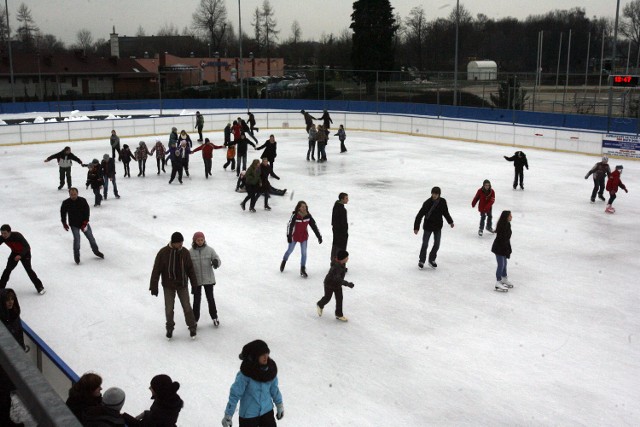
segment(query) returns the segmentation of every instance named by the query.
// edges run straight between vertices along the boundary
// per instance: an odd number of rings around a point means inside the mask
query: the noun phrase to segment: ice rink
[[[348,152],[340,155],[337,137],[330,137],[327,163],[306,162],[307,143],[305,129],[259,130],[261,144],[273,132],[278,142],[274,186],[288,190],[284,197],[273,196],[269,213],[259,199],[256,213],[243,212],[239,205],[245,194],[235,193],[236,173],[223,170],[224,150],[214,151],[213,177],[205,181],[201,153],[190,156],[191,178],[168,186],[168,174],[156,175],[155,158],[148,159],[146,178],[137,178],[137,164],[131,163],[132,178],[123,178],[122,164],[117,164],[118,201],[111,192],[100,208],[91,208],[91,227],[105,260],[95,258],[83,236],[80,266],[73,262],[72,235],[61,227],[59,209],[68,192],[58,187],[58,165],[42,161],[68,144],[85,163],[111,152],[107,138],[82,142],[0,147],[1,222],[24,234],[32,248],[34,266],[48,293],[38,296],[21,266],[15,269],[8,286],[16,289],[25,321],[79,374],[93,370],[104,377],[103,389],[118,385],[128,394],[123,410],[135,415],[151,406],[149,383],[153,376],[163,372],[182,384],[179,392],[185,403],[178,422],[182,426],[216,426],[221,421],[231,385],[240,366],[238,355],[243,345],[257,338],[265,339],[278,366],[286,416],[277,424],[290,427],[472,425],[577,425],[628,426],[640,424],[640,325],[638,287],[640,236],[640,162],[611,158],[610,165],[624,164],[622,179],[630,193],[618,192],[615,215],[604,214],[605,202],[589,203],[592,181],[583,177],[600,157],[526,149],[530,169],[525,172],[525,190],[512,190],[513,164],[503,159],[520,148],[385,133],[346,131]],[[191,340],[178,304],[173,341],[165,340],[163,297],[153,298],[148,291],[154,256],[176,230],[182,232],[189,243],[194,232],[202,231],[223,261],[216,274],[215,294],[221,326],[214,329],[204,302],[196,341]],[[323,279],[328,270],[331,245],[331,209],[340,191],[349,193],[349,281],[356,283],[353,289],[344,288],[344,311],[349,323],[334,320],[332,300],[319,318],[314,305],[323,293]],[[515,287],[507,293],[494,292],[496,260],[490,250],[494,235],[477,236],[479,213],[470,203],[485,178],[491,180],[495,193],[494,224],[503,209],[513,213],[509,276]],[[444,226],[436,270],[417,268],[422,233],[413,235],[414,218],[433,186],[440,186],[456,227]],[[287,246],[286,225],[298,199],[306,201],[325,240],[321,245],[310,234],[306,280],[299,275],[300,248],[293,253],[283,274],[278,267]],[[86,169],[73,164],[73,183],[93,207],[93,193],[85,189]],[[122,138],[121,143],[134,147],[142,139],[152,148],[154,138]],[[221,145],[222,132],[204,134]],[[260,155],[250,147],[249,162]],[[2,245],[0,256],[9,256],[8,248]]]

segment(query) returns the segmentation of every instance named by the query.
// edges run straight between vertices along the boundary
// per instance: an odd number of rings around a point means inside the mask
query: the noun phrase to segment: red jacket
[[[208,142],[198,147],[191,152],[194,153],[198,151],[202,151],[202,158],[205,159],[212,159],[213,155],[213,150],[223,148],[223,146],[216,145],[210,142]]]
[[[303,217],[294,212],[291,217],[287,229],[287,234],[288,240],[292,240],[295,242],[303,242],[308,240],[308,234],[307,227],[310,225],[319,241],[321,242],[322,237],[312,216],[308,213]]]
[[[606,190],[610,192],[615,194],[619,188],[626,190],[626,187],[622,182],[620,178],[620,172],[619,170],[615,170],[611,175],[608,180],[606,186]]]
[[[482,186],[477,192],[472,202],[472,207],[474,207],[479,200],[478,209],[480,213],[486,213],[490,211],[492,206],[495,201],[495,192],[491,188],[489,194],[484,194]]]
[[[235,124],[237,125],[232,126],[232,131],[234,138],[234,140],[239,140],[241,135],[241,127],[239,124]]]

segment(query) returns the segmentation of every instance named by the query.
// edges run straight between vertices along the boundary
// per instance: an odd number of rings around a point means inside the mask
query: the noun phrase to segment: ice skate
[[[343,315],[344,316],[336,316],[336,319],[343,322],[347,322],[348,320],[348,318]]]
[[[323,308],[322,308],[318,305],[316,305],[317,313],[319,317],[321,317],[323,312]]]
[[[605,197],[603,195],[599,194],[598,197],[601,201],[605,201]]]
[[[605,212],[611,214],[615,213],[615,208],[611,205],[607,205],[606,209],[605,207]]]
[[[483,235],[483,231],[484,230],[480,229],[478,231],[478,236],[482,237]]]
[[[219,327],[220,323],[218,318],[214,318],[216,319],[213,319],[213,323],[216,328]]]
[[[306,269],[303,265],[300,270],[300,274],[303,278],[307,278],[308,276],[306,272]]]
[[[502,292],[506,292],[508,291],[508,287],[501,282],[502,281],[497,281],[495,287],[495,291]]]
[[[171,340],[172,336],[173,330],[167,330],[166,335],[167,340]]]
[[[424,265],[424,262],[419,262],[418,265],[419,268],[422,269],[423,269]]]
[[[508,277],[504,276],[506,277],[502,277],[500,282],[508,288],[513,288],[513,287],[512,283],[508,280]]]
[[[286,264],[286,260],[282,260],[281,264],[280,265],[280,271],[283,272]]]
[[[428,263],[430,267],[434,269],[437,268],[437,265],[435,261],[429,261]]]
[[[190,332],[190,336],[192,340],[195,340],[196,338],[197,333],[196,329],[191,329]]]

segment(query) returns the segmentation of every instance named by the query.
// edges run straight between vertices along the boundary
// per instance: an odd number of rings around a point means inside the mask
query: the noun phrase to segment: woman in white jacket
[[[189,250],[198,283],[192,283],[193,305],[193,313],[197,322],[200,316],[200,308],[202,292],[203,287],[208,304],[209,312],[215,326],[218,327],[219,323],[216,306],[213,293],[213,286],[216,284],[215,279],[214,270],[221,266],[221,261],[214,249],[206,244],[205,235],[201,232],[196,232],[193,236],[192,248]]]

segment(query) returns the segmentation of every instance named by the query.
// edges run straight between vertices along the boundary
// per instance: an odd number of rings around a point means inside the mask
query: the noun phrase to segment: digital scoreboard
[[[611,75],[612,82],[612,86],[617,87],[634,87],[638,86],[639,81],[640,77],[635,75]]]

